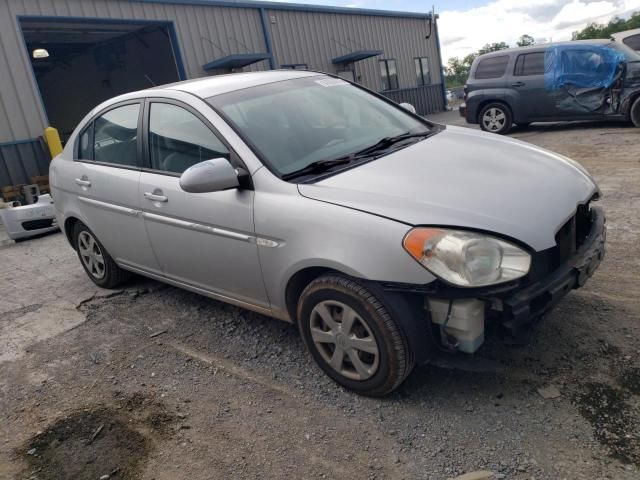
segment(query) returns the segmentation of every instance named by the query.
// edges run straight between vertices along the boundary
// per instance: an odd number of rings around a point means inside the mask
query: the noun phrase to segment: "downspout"
[[[440,67],[441,79],[441,85],[443,101],[444,109],[447,110],[448,106],[446,91],[445,79],[445,75],[443,65],[439,35],[439,30],[437,22],[438,15],[432,15],[433,17],[432,21],[435,28],[435,34],[438,57]]]
[[[275,63],[273,53],[271,36],[270,31],[268,25],[267,16],[265,8],[259,8],[260,15],[261,25],[263,32],[266,49],[269,56],[269,66],[271,70],[275,70]]]

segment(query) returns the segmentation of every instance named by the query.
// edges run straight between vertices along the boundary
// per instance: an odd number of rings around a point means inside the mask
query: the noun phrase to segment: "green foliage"
[[[591,23],[581,31],[573,32],[572,37],[573,40],[602,39],[610,38],[612,34],[623,31],[640,28],[640,12],[635,12],[626,20],[619,17],[615,17],[606,24]]]
[[[531,36],[527,34],[525,34],[521,36],[517,42],[517,46],[519,47],[523,47],[533,45],[535,44],[535,39]]]
[[[444,67],[446,84],[448,88],[457,87],[465,84],[468,77],[471,66],[476,57],[483,54],[509,48],[509,45],[504,42],[495,42],[497,43],[486,44],[476,52],[467,55],[461,59],[458,57],[453,57],[448,60],[447,66]]]

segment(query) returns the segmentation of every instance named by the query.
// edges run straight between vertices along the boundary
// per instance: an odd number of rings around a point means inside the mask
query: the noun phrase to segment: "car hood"
[[[516,239],[539,251],[554,246],[556,232],[575,212],[578,204],[587,202],[598,190],[594,181],[580,165],[565,157],[520,141],[465,128],[449,126],[438,134],[374,161],[340,173],[313,184],[302,184],[298,186],[300,194],[309,198],[332,203],[385,217],[411,225],[432,225],[479,229],[496,233]]]

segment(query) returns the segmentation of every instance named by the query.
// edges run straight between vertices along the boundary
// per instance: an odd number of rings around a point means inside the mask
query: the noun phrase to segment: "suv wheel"
[[[630,118],[635,127],[640,127],[640,97],[638,97],[634,102],[630,110]]]
[[[391,316],[381,301],[362,285],[354,280],[335,275],[321,276],[309,284],[301,295],[298,306],[299,327],[306,346],[321,369],[337,383],[360,394],[372,396],[383,396],[391,392],[403,382],[413,368],[413,359],[406,336],[398,324]]]
[[[482,130],[493,133],[500,134],[506,134],[511,129],[513,122],[511,112],[507,106],[501,103],[490,103],[482,109],[479,115],[479,123]]]
[[[103,288],[114,288],[129,278],[130,274],[119,267],[113,260],[104,247],[86,225],[79,222],[75,226],[74,233],[74,237],[77,254],[84,269],[91,280],[97,285]]]

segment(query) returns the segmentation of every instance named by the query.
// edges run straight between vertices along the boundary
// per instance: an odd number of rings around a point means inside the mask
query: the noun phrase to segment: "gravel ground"
[[[358,397],[336,386],[314,366],[293,326],[154,282],[137,278],[120,291],[99,290],[88,280],[62,234],[0,247],[0,478],[138,478],[142,479],[293,478],[404,478],[445,479],[476,470],[491,470],[498,479],[640,479],[640,287],[638,283],[640,211],[640,131],[623,125],[534,125],[513,131],[513,136],[568,155],[585,165],[601,184],[609,229],[607,258],[585,288],[571,293],[539,326],[529,346],[515,348],[487,340],[475,362],[440,361],[437,365],[419,367],[396,393],[382,400]],[[454,112],[435,118],[445,123],[461,123]]]

